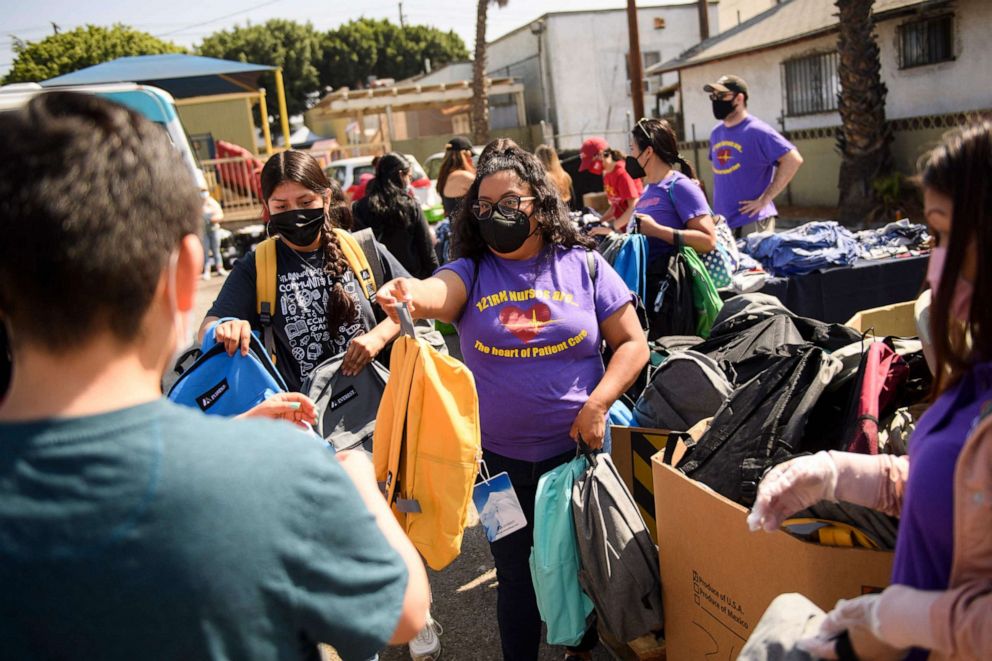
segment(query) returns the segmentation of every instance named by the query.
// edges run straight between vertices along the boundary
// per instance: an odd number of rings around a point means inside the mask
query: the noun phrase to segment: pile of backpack
[[[715,321],[709,339],[689,336],[663,337],[651,343],[653,357],[646,371],[646,386],[638,396],[633,413],[637,426],[683,431],[701,425],[702,432],[675,466],[679,471],[746,507],[753,505],[761,478],[770,467],[793,457],[825,449],[867,453],[905,453],[907,438],[930,390],[931,376],[918,338],[877,337],[870,332],[864,335],[849,327],[795,316],[771,296],[751,294],[729,299]],[[893,548],[896,521],[866,508],[826,503],[801,513],[796,517],[831,521],[863,533],[872,548]]]

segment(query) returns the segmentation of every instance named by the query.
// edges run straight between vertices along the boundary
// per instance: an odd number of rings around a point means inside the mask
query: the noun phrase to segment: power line
[[[234,12],[216,18],[198,22],[179,29],[154,35],[158,37],[163,37],[182,32],[190,29],[236,16],[281,2],[283,0],[271,0],[266,2]]]

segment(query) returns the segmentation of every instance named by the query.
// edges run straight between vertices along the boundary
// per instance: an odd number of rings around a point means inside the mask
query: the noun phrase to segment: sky
[[[284,18],[302,22],[309,21],[318,29],[327,30],[350,20],[363,17],[384,18],[399,22],[401,4],[405,20],[410,24],[426,24],[445,30],[453,30],[462,38],[471,54],[474,47],[476,0],[347,0],[173,0],[136,2],[132,0],[0,0],[0,75],[6,73],[15,57],[12,50],[13,36],[28,41],[37,41],[52,33],[54,23],[63,31],[87,24],[104,25],[123,23],[184,46],[194,46],[210,33],[240,25],[262,23],[271,18]],[[625,0],[511,0],[505,8],[490,7],[486,40],[492,40],[532,21],[545,13],[554,11],[626,7]]]

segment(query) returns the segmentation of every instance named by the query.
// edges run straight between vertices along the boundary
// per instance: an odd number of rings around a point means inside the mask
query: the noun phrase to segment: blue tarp
[[[258,87],[258,78],[261,74],[276,69],[271,66],[180,54],[152,55],[125,57],[89,67],[44,81],[40,85],[47,87],[66,85],[85,85],[122,82],[148,83],[167,91],[176,98],[182,98],[238,92],[255,91]]]

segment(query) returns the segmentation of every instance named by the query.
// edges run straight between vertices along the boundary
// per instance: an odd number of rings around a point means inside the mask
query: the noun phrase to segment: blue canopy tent
[[[41,85],[46,87],[124,82],[146,83],[164,89],[178,99],[249,92],[258,95],[262,116],[267,116],[264,91],[258,89],[258,77],[268,71],[274,72],[284,142],[288,142],[290,136],[281,68],[277,67],[183,54],[153,55],[123,57],[43,81]],[[267,146],[271,153],[267,122],[263,122]]]

